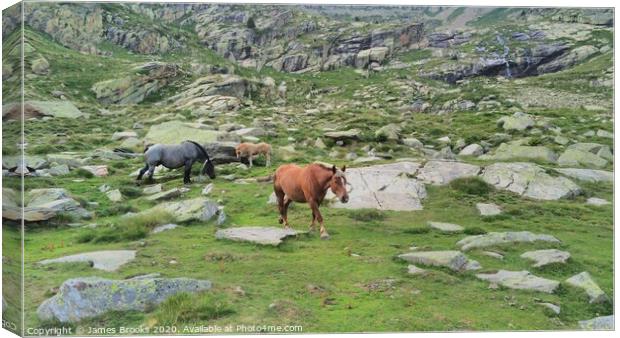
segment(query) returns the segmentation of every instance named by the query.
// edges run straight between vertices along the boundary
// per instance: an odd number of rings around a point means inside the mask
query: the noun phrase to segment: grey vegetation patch
[[[542,250],[530,251],[523,253],[520,257],[534,261],[535,263],[532,267],[541,267],[550,264],[556,263],[560,263],[564,264],[571,256],[569,252],[559,250],[555,249],[548,249],[546,250]]]
[[[584,271],[567,279],[565,282],[569,285],[582,289],[586,292],[590,299],[590,303],[601,303],[609,301],[609,297],[605,293],[592,278],[589,273]]]
[[[481,268],[477,261],[469,260],[464,254],[459,251],[434,251],[414,252],[398,255],[399,258],[411,263],[432,266],[446,267],[454,271],[460,272],[468,270],[476,270]]]
[[[45,265],[59,263],[90,262],[93,268],[105,271],[115,271],[123,265],[135,259],[136,251],[134,250],[108,250],[106,251],[98,251],[78,254],[52,259],[47,259],[39,262],[39,264]]]
[[[270,227],[240,227],[238,228],[231,228],[218,230],[215,235],[216,239],[226,239],[234,241],[249,242],[264,245],[271,245],[276,246],[280,244],[285,238],[303,233],[290,228],[287,229]]]
[[[559,243],[560,241],[552,235],[542,234],[537,234],[527,231],[522,231],[520,232],[492,232],[482,235],[468,236],[456,243],[463,251],[466,251],[477,248],[482,248],[504,244],[529,243],[539,241],[553,243]]]
[[[498,272],[490,274],[477,274],[476,277],[483,280],[498,284],[511,289],[523,289],[548,293],[552,293],[556,290],[560,283],[557,281],[551,280],[536,276],[527,271],[515,271],[499,270]]]
[[[112,280],[95,277],[68,279],[61,285],[57,294],[43,302],[37,310],[38,317],[42,320],[55,320],[65,323],[70,322],[74,323],[84,319],[100,316],[110,311],[139,311],[143,312],[165,300],[169,297],[178,293],[187,292],[191,293],[209,290],[212,286],[211,281],[182,278],[169,279],[159,278],[140,278],[125,280]]]

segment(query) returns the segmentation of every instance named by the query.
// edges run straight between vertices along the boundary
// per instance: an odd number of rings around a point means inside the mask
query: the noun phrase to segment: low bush
[[[469,195],[486,196],[494,190],[493,186],[487,183],[479,177],[467,177],[455,179],[450,183],[450,187],[455,190]]]

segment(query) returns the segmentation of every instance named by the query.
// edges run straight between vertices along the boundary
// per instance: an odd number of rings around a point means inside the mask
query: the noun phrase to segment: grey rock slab
[[[608,160],[593,153],[586,151],[578,149],[566,149],[558,159],[558,164],[561,166],[582,166],[587,167],[602,168],[606,166],[608,162]]]
[[[498,272],[486,274],[476,274],[476,277],[483,280],[498,284],[511,289],[521,289],[530,290],[548,293],[552,293],[556,290],[560,283],[557,281],[551,280],[536,276],[527,271],[515,271],[499,270]]]
[[[108,250],[106,251],[98,251],[78,254],[52,259],[47,259],[39,262],[39,264],[45,265],[59,263],[89,262],[92,263],[93,268],[106,271],[115,271],[121,266],[135,259],[136,250]]]
[[[561,311],[561,310],[560,306],[550,303],[537,303],[540,305],[550,310],[557,315],[559,315]]]
[[[542,161],[551,163],[555,163],[558,159],[558,156],[553,151],[546,147],[542,146],[527,146],[523,145],[502,143],[495,151],[494,155],[488,156],[489,159],[505,161],[506,160],[515,160],[522,159]]]
[[[554,177],[547,174],[543,168],[533,163],[519,162],[513,163],[497,163],[487,166],[484,170],[481,176],[483,180],[499,189],[510,191],[522,196],[540,200],[554,200],[573,197],[581,193],[581,188],[576,184],[570,180],[564,177]]]
[[[559,250],[555,249],[546,249],[544,250],[540,250],[530,251],[523,253],[520,257],[534,261],[535,263],[532,267],[541,267],[550,264],[556,263],[560,263],[564,264],[571,256],[569,252]]]
[[[155,228],[150,232],[154,234],[159,233],[165,231],[174,229],[178,227],[178,225],[173,223],[169,223],[171,224],[166,224],[155,227]]]
[[[566,168],[558,168],[555,170],[564,175],[576,179],[589,182],[613,182],[614,178],[613,176],[613,172],[609,171],[600,170],[594,169]]]
[[[503,129],[509,131],[513,130],[520,131],[533,127],[535,125],[535,121],[531,115],[520,112],[516,112],[511,116],[507,116],[500,118],[497,122]]]
[[[458,155],[461,156],[478,156],[483,154],[484,150],[482,146],[478,144],[470,144],[462,149],[459,153]]]
[[[194,293],[211,289],[212,283],[207,280],[199,280],[184,278],[167,279],[163,278],[145,278],[122,280],[112,280],[95,277],[68,279],[60,286],[59,291],[56,295],[44,301],[37,310],[38,318],[44,321],[56,320],[63,323],[72,322],[78,322],[84,319],[100,316],[110,311],[135,311],[144,312],[165,300],[169,297],[182,292]]]
[[[593,197],[587,199],[586,204],[597,206],[598,206],[608,205],[612,203],[604,199]]]
[[[116,190],[111,190],[107,192],[106,191],[106,195],[110,201],[114,202],[118,202],[122,201],[123,198],[121,193],[119,189],[114,189]]]
[[[194,220],[208,221],[220,212],[219,206],[214,202],[202,197],[196,198],[162,203],[152,208],[166,211],[172,214],[177,222],[184,222]]]
[[[481,215],[484,216],[490,216],[497,215],[501,214],[501,210],[499,206],[493,203],[476,203],[476,207]]]
[[[182,190],[178,188],[174,188],[166,191],[162,191],[151,195],[146,198],[149,200],[154,201],[161,200],[165,200],[175,198],[181,196],[182,192]]]
[[[482,254],[490,257],[498,259],[503,260],[504,256],[498,253],[490,251],[483,251]]]
[[[461,226],[456,224],[449,223],[437,222],[429,221],[428,224],[431,228],[444,232],[460,232],[464,230],[465,229]]]
[[[447,184],[458,178],[470,177],[477,176],[480,171],[480,167],[475,165],[460,162],[444,161],[428,161],[418,172],[416,177],[424,182],[439,185]]]
[[[597,317],[587,320],[579,321],[579,325],[581,329],[588,330],[614,330],[614,315],[607,316],[603,316]]]
[[[409,264],[407,268],[407,273],[411,275],[421,275],[426,273],[427,271],[427,270],[420,268],[412,264]]]
[[[422,210],[422,201],[426,196],[426,190],[423,183],[411,177],[419,167],[419,163],[403,161],[394,163],[347,169],[346,174],[347,180],[350,185],[349,199],[348,203],[342,203],[337,200],[330,205],[335,208],[358,209],[368,208],[370,209],[404,211]],[[326,196],[327,200],[332,200],[334,196],[330,190]]]
[[[531,243],[538,241],[553,243],[559,243],[560,241],[553,236],[545,234],[537,234],[527,231],[522,231],[520,232],[492,232],[481,235],[468,236],[457,242],[456,245],[461,248],[461,250],[466,251],[477,248],[482,248],[504,244]]]
[[[239,227],[237,228],[232,228],[217,230],[215,237],[218,239],[226,239],[235,241],[248,242],[264,245],[271,245],[276,246],[280,244],[285,238],[303,233],[290,228],[289,229],[270,227]]]
[[[446,267],[454,271],[462,272],[461,271],[480,269],[480,265],[477,262],[469,260],[461,251],[448,250],[446,251],[430,251],[412,252],[399,255],[398,257],[410,263],[431,266],[435,266]]]
[[[592,278],[589,273],[584,271],[567,279],[565,282],[569,285],[575,287],[583,289],[590,298],[590,303],[600,303],[605,302],[609,300],[608,296],[605,293]]]
[[[143,188],[143,194],[148,195],[159,193],[162,191],[162,185],[160,184],[156,184],[154,185],[148,186]]]

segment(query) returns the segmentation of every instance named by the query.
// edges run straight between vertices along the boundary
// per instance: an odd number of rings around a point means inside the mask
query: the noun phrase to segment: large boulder
[[[24,118],[38,118],[48,116],[58,118],[77,118],[87,116],[82,112],[70,101],[40,101],[30,100],[24,102],[23,109],[20,103],[10,103],[2,106],[2,110],[3,120],[8,119],[21,119],[22,114],[23,112]]]
[[[537,242],[559,243],[560,241],[553,236],[545,234],[537,234],[526,231],[521,231],[519,232],[492,232],[481,235],[468,236],[457,242],[456,245],[463,251],[467,251],[472,249],[481,248],[507,244],[530,243]]]
[[[179,144],[186,140],[191,140],[203,144],[217,141],[219,136],[223,133],[214,130],[197,128],[194,124],[177,121],[169,121],[151,126],[148,132],[145,136],[145,144],[153,143],[168,144]]]
[[[584,271],[580,273],[569,278],[565,281],[568,285],[579,288],[585,291],[589,298],[590,303],[600,303],[605,302],[609,300],[608,296],[605,293],[592,278],[589,273]]]
[[[520,163],[497,163],[487,166],[483,171],[481,176],[483,180],[499,189],[510,191],[525,197],[542,200],[556,200],[562,198],[569,198],[577,195],[581,193],[580,187],[570,180],[564,177],[554,177],[546,173],[544,169],[536,164],[528,163]]]
[[[535,125],[535,121],[531,115],[520,112],[517,112],[512,115],[500,118],[497,122],[499,126],[501,126],[504,130],[509,131],[522,131],[531,128]]]
[[[570,253],[568,252],[555,249],[546,249],[544,250],[540,250],[530,251],[523,253],[520,257],[534,261],[533,267],[541,267],[550,264],[561,263],[565,263],[570,257]]]
[[[202,77],[186,86],[180,93],[169,98],[167,101],[172,103],[172,106],[179,109],[190,109],[193,115],[199,116],[215,112],[224,112],[238,109],[241,105],[241,99],[247,94],[250,89],[250,82],[240,76],[228,74],[215,74]]]
[[[602,316],[593,318],[592,319],[579,321],[579,328],[586,330],[594,330],[598,331],[605,330],[614,330],[614,315],[610,315],[606,316]]]
[[[358,140],[361,134],[361,130],[354,128],[356,129],[351,129],[344,131],[333,131],[325,132],[324,135],[326,137],[335,140]]]
[[[389,124],[380,128],[375,132],[375,136],[377,139],[392,140],[397,140],[400,138],[400,134],[402,129],[399,125],[395,124]]]
[[[456,179],[476,176],[480,171],[480,167],[475,165],[460,162],[446,161],[428,161],[423,168],[419,169],[416,177],[424,182],[439,185],[447,184]]]
[[[134,67],[133,71],[136,75],[129,75],[124,77],[98,82],[94,84],[91,88],[100,102],[106,104],[133,104],[142,102],[149,95],[156,92],[174,80],[180,74],[180,69],[178,65],[159,62],[150,62]]]
[[[153,208],[157,210],[163,210],[173,215],[174,219],[179,222],[183,222],[195,220],[203,221],[207,221],[211,219],[216,215],[220,215],[224,212],[219,205],[205,198],[198,197],[191,199],[162,203]]]
[[[346,170],[347,181],[351,185],[348,203],[342,203],[336,200],[331,206],[338,208],[356,209],[367,208],[383,210],[393,210],[402,211],[421,210],[422,206],[421,202],[426,196],[426,190],[423,183],[413,178],[408,177],[407,175],[413,175],[419,167],[419,163],[409,162],[398,162],[396,163],[357,168],[351,168]],[[330,193],[326,198],[330,198],[334,195]]]
[[[564,175],[576,179],[588,182],[613,182],[614,178],[613,172],[600,170],[590,169],[568,168],[559,168],[555,170]]]
[[[68,279],[61,285],[57,294],[43,302],[37,309],[37,316],[44,321],[56,321],[64,323],[75,323],[85,319],[96,317],[111,311],[135,311],[144,312],[175,294],[186,292],[192,293],[210,290],[213,284],[207,280],[199,280],[184,278],[165,279],[161,278],[136,278],[125,280],[113,280],[96,277]]]
[[[480,158],[504,161],[507,160],[530,160],[554,163],[557,161],[558,157],[552,150],[544,146],[527,146],[515,144],[502,143],[495,151],[494,155],[485,155]]]
[[[245,162],[246,160],[245,158],[241,159],[237,158],[235,149],[238,143],[234,142],[211,142],[203,144],[204,147],[210,157],[211,161],[215,164],[223,164],[242,161]]]
[[[562,166],[579,166],[599,168],[605,167],[609,161],[613,160],[613,156],[609,147],[609,146],[596,143],[575,143],[577,144],[570,145],[558,159],[558,164]]]

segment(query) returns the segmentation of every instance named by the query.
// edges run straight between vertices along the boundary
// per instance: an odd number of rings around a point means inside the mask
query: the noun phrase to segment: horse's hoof
[[[322,234],[320,237],[321,240],[328,240],[330,239],[330,235],[326,234]]]
[[[279,224],[283,224],[284,222],[284,220],[280,218],[279,220]]]

